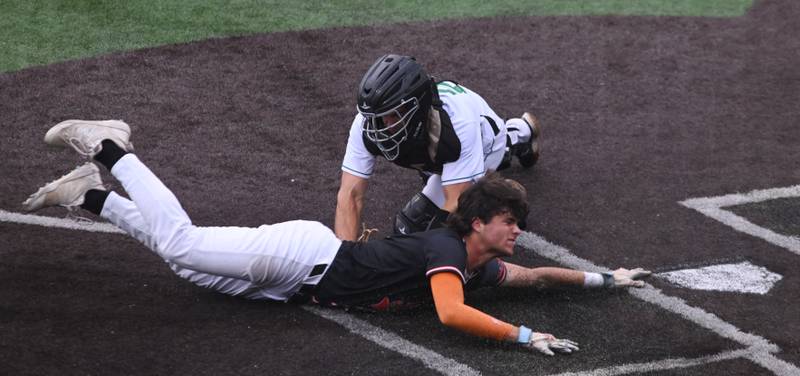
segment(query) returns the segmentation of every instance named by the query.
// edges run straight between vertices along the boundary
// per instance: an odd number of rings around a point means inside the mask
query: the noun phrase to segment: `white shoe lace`
[[[96,221],[78,214],[81,208],[79,204],[74,206],[62,206],[67,209],[67,214],[65,215],[65,219],[72,220],[79,225],[84,226],[88,226],[93,225]],[[113,190],[114,185],[110,183],[102,185],[107,190]]]
[[[86,149],[86,145],[80,142],[79,138],[74,137],[70,137],[66,142],[71,146],[80,154],[84,156],[90,157],[94,154],[97,154],[100,150],[102,146],[99,143],[89,150],[84,150]]]
[[[82,215],[77,214],[79,208],[74,206],[68,206],[70,207],[64,206],[68,211],[64,219],[72,220],[79,225],[84,226],[89,226],[95,223],[95,221],[89,218],[81,216]]]

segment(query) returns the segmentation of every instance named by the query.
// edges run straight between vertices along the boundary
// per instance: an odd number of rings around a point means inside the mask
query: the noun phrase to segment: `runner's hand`
[[[567,339],[559,339],[550,334],[533,332],[530,343],[523,345],[531,349],[534,349],[548,356],[553,356],[556,352],[561,353],[568,354],[579,350],[578,343]]]
[[[619,268],[612,273],[614,280],[614,287],[635,287],[640,288],[645,286],[644,282],[639,279],[641,279],[650,275],[651,275],[651,272],[640,268],[631,269]]]

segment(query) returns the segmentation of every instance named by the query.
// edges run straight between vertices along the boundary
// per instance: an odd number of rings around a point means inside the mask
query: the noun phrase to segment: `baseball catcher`
[[[413,57],[390,54],[378,59],[368,70],[359,84],[357,99],[357,113],[351,126],[346,151],[342,165],[342,173],[335,218],[335,234],[343,240],[355,240],[359,233],[364,195],[377,158],[381,157],[399,166],[417,170],[426,182],[422,192],[415,194],[395,217],[393,230],[397,234],[406,234],[440,227],[457,206],[460,194],[488,171],[502,169],[509,166],[513,156],[527,169],[538,161],[541,126],[534,115],[526,112],[519,118],[505,120],[497,115],[480,95],[453,81],[435,81]],[[526,218],[518,218],[522,223]]]

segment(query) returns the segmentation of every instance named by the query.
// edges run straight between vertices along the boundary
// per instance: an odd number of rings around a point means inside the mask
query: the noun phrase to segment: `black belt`
[[[312,300],[318,288],[318,284],[303,284],[299,290],[293,296],[289,298],[288,302],[296,304],[303,304],[307,303]],[[324,272],[328,265],[326,264],[316,264],[312,269],[307,278],[316,277]]]

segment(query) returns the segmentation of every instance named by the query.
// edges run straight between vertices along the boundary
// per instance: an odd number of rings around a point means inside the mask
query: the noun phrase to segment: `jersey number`
[[[454,95],[458,94],[465,93],[465,90],[457,84],[450,82],[446,81],[442,81],[437,84],[437,88],[440,93],[442,93]]]

